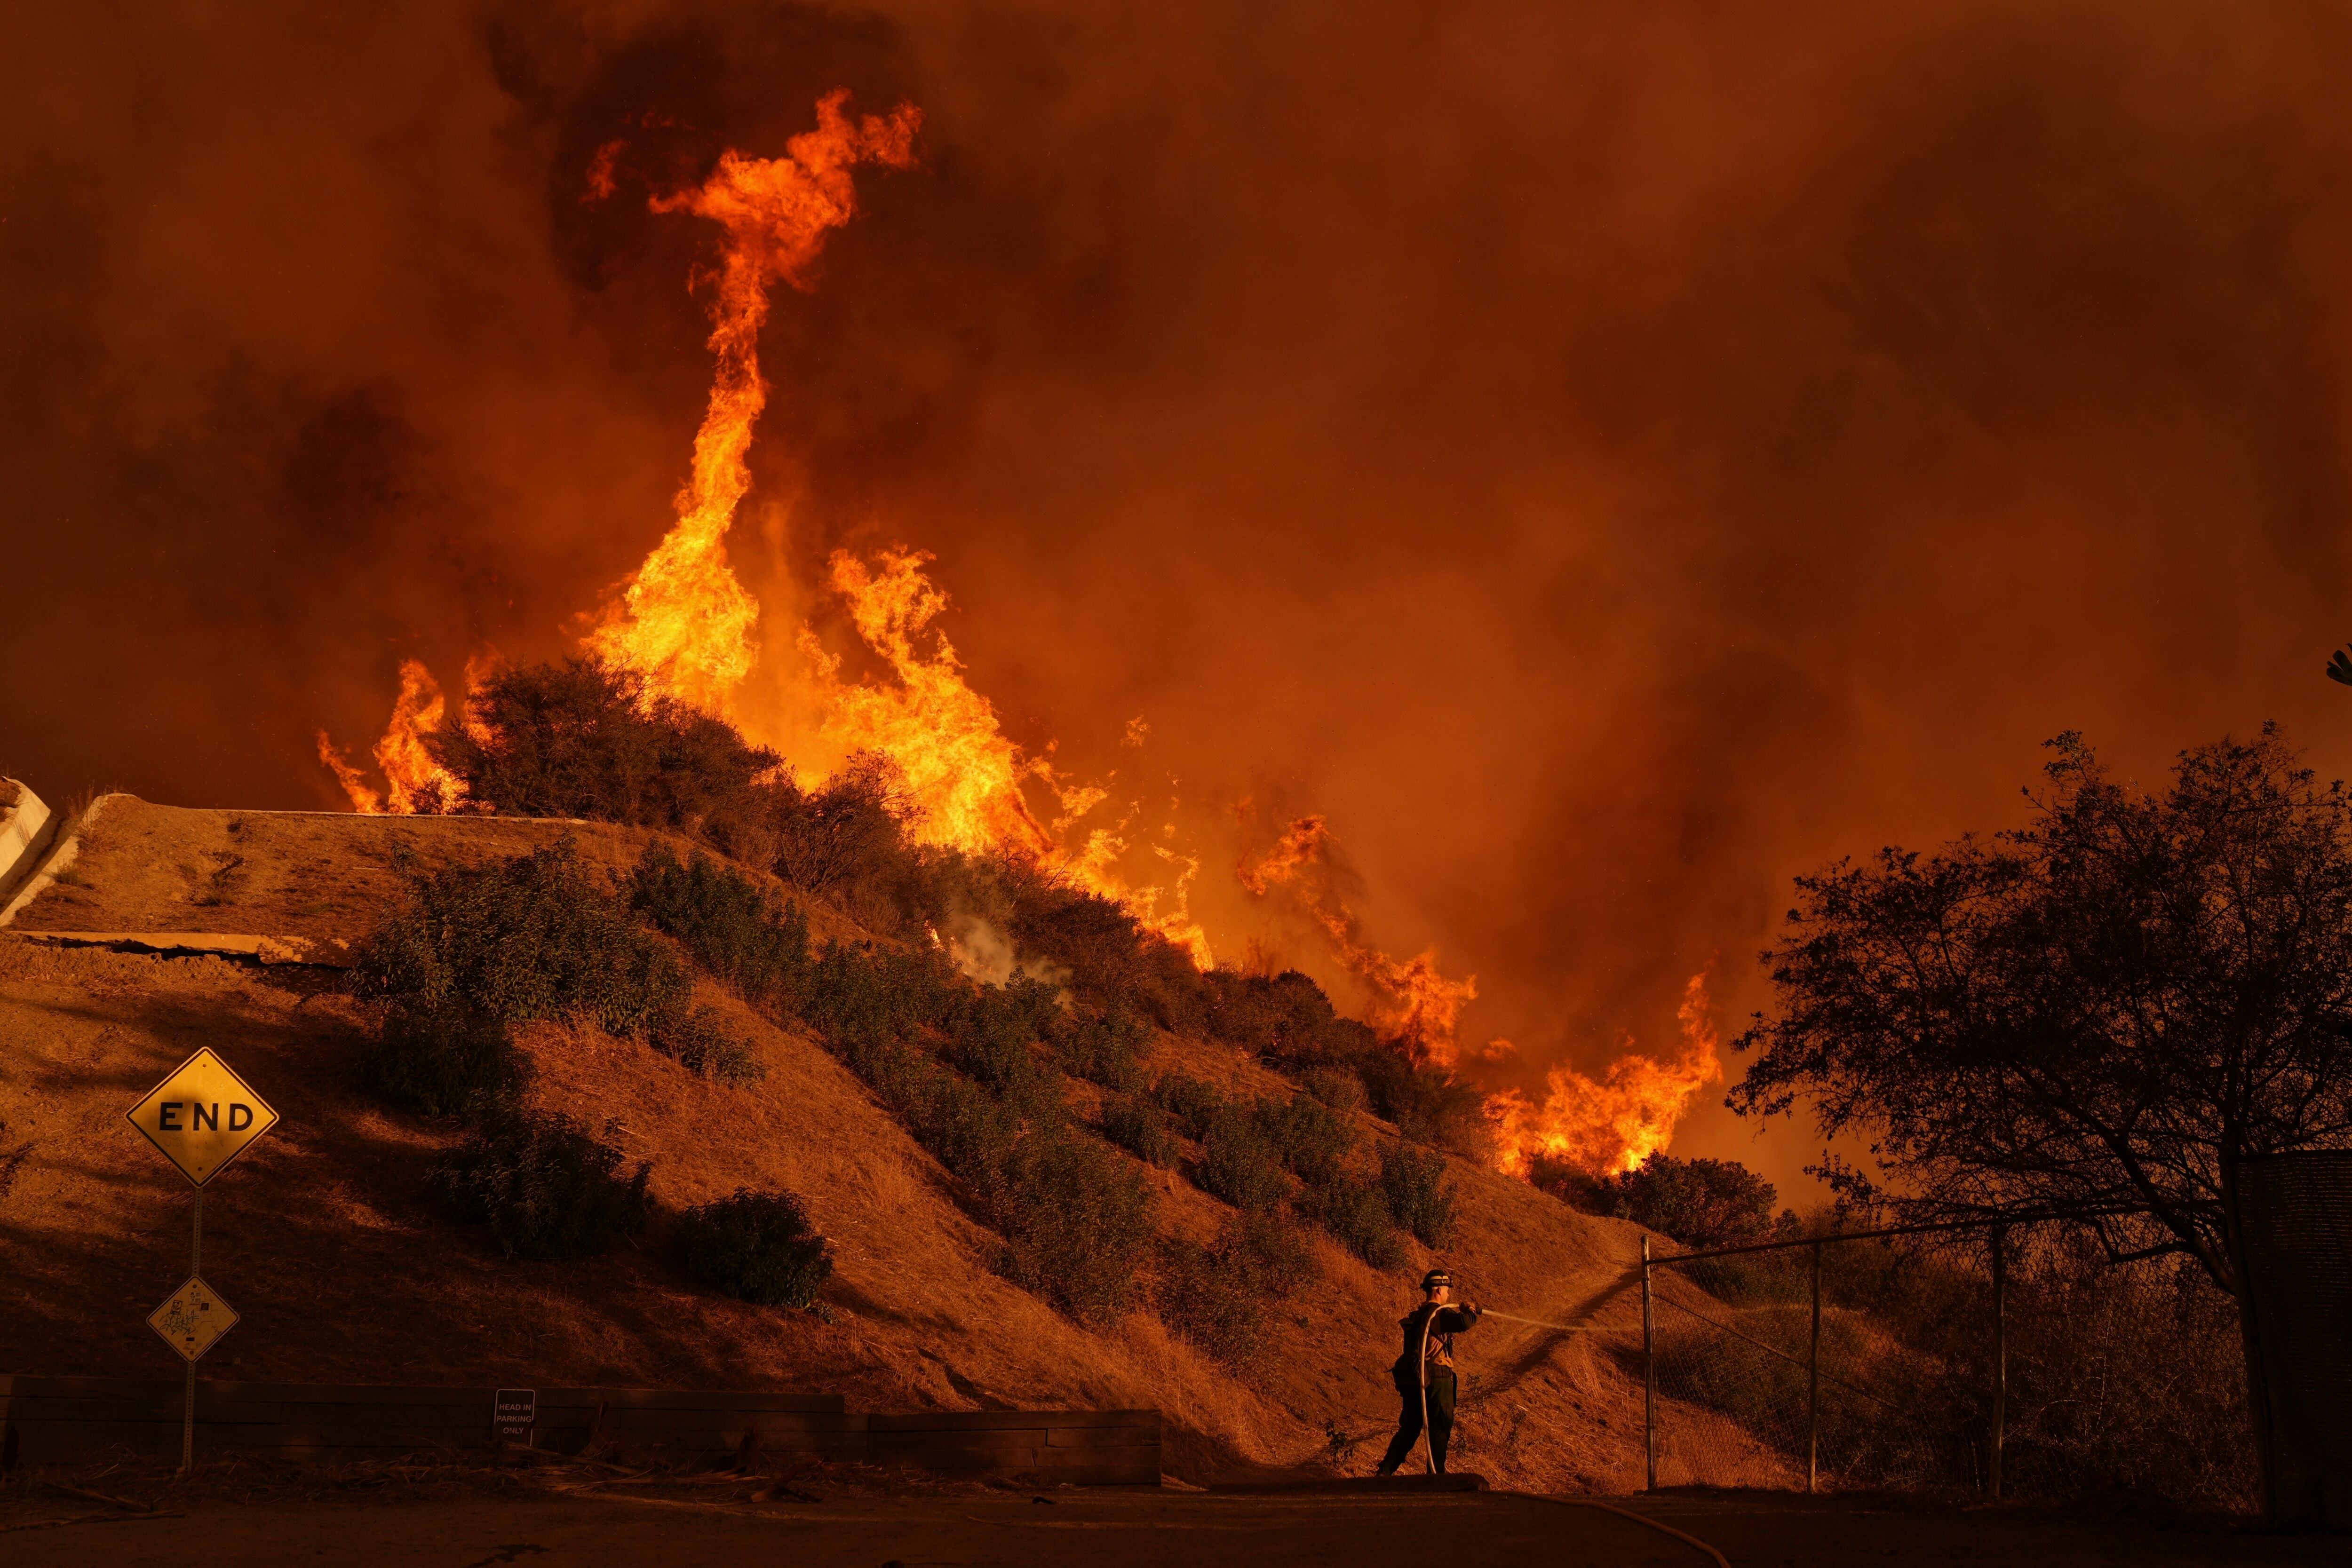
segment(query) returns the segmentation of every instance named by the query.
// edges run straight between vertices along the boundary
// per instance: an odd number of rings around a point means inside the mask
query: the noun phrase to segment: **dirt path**
[[[591,1499],[467,1499],[394,1503],[323,1502],[195,1503],[182,1515],[14,1531],[0,1544],[12,1568],[106,1563],[124,1568],[218,1568],[255,1562],[461,1568],[728,1564],[780,1560],[815,1568],[932,1568],[940,1564],[1218,1564],[1220,1568],[1351,1568],[1433,1562],[1453,1568],[1705,1568],[1705,1556],[1669,1537],[1596,1509],[1513,1494],[1379,1497],[1177,1495],[1108,1491],[1029,1496],[845,1498],[835,1503],[711,1508]],[[1633,1505],[1717,1545],[1733,1564],[1848,1568],[1887,1564],[2079,1564],[2085,1568],[2231,1568],[2341,1562],[2341,1540],[2283,1539],[2059,1519],[2025,1512],[1895,1509],[1851,1500],[1664,1498]],[[38,1516],[12,1509],[10,1524]]]

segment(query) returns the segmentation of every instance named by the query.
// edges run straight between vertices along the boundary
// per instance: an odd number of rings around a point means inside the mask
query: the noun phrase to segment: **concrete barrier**
[[[0,911],[9,908],[21,885],[29,880],[54,840],[59,824],[44,801],[26,786],[13,779],[0,779]]]
[[[1028,1475],[1076,1484],[1160,1484],[1161,1424],[1157,1410],[935,1412],[881,1416],[848,1412],[840,1396],[659,1390],[537,1389],[534,1448],[576,1453],[599,1437],[690,1461],[712,1462],[738,1453],[750,1435],[762,1453],[805,1452],[820,1458],[966,1474]],[[492,1448],[494,1388],[282,1385],[199,1380],[195,1412],[197,1448],[319,1459],[353,1459]],[[184,1390],[181,1380],[18,1375],[0,1375],[0,1454],[11,1464],[60,1463],[110,1454],[176,1455],[181,1450]]]

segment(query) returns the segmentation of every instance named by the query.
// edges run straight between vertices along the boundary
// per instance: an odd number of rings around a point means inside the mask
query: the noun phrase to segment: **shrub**
[[[1175,1331],[1230,1367],[1245,1367],[1259,1359],[1265,1349],[1265,1304],[1286,1298],[1316,1277],[1312,1258],[1297,1227],[1272,1215],[1244,1215],[1227,1222],[1214,1241],[1207,1247],[1179,1238],[1165,1238],[1160,1242],[1154,1296],[1158,1314]]]
[[[1344,1118],[1366,1109],[1367,1098],[1362,1079],[1351,1069],[1341,1067],[1315,1069],[1306,1073],[1299,1082],[1306,1092]]]
[[[1442,1249],[1450,1244],[1456,1216],[1459,1186],[1444,1179],[1444,1159],[1438,1154],[1400,1144],[1381,1150],[1379,1183],[1391,1218],[1432,1249]]]
[[[1295,969],[1271,977],[1218,969],[1202,977],[1208,993],[1206,1025],[1212,1037],[1249,1051],[1286,1071],[1296,1071],[1349,1061],[1376,1047],[1376,1037],[1365,1025],[1339,1018],[1327,995],[1311,977]]]
[[[901,1109],[915,1137],[951,1172],[980,1194],[983,1208],[992,1213],[1003,1205],[1013,1152],[1020,1134],[1021,1119],[1013,1110],[961,1075],[918,1059],[910,1061],[905,1071],[908,1087]]]
[[[431,755],[463,782],[468,800],[510,815],[590,819],[647,826],[695,828],[716,814],[745,815],[760,789],[790,789],[771,781],[781,759],[773,752],[750,746],[726,723],[671,699],[648,694],[640,676],[585,658],[508,669],[492,674],[469,698],[470,727],[447,726],[425,739]]]
[[[1054,988],[1018,975],[1004,986],[951,986],[943,996],[937,1024],[946,1035],[944,1054],[961,1069],[1030,1113],[1039,1113],[1059,1104],[1059,1081],[1039,1063],[1030,1047],[1059,1019]]]
[[[1196,1140],[1205,1139],[1212,1121],[1224,1103],[1215,1088],[1204,1081],[1173,1070],[1162,1075],[1153,1086],[1152,1098],[1168,1112],[1183,1133]]]
[[[509,1024],[543,1018],[592,1020],[615,1035],[640,1036],[655,1019],[674,1014],[686,1000],[690,983],[670,946],[635,927],[619,904],[591,879],[569,838],[554,846],[482,866],[452,866],[410,878],[411,902],[368,939],[357,957],[353,987],[359,995],[401,1001],[436,1011],[465,1007]]]
[[[1009,1275],[1081,1322],[1108,1322],[1129,1305],[1152,1238],[1148,1199],[1140,1175],[1092,1140],[1055,1127],[1022,1139],[1006,1181],[1007,1196],[995,1218],[1008,1241]]]
[[[488,1116],[516,1101],[531,1074],[530,1060],[513,1045],[506,1025],[494,1018],[459,1005],[436,1008],[415,1003],[395,1006],[387,1016],[379,1040],[368,1046],[362,1059],[362,1078],[370,1089],[394,1103],[426,1115]]]
[[[1766,1239],[1773,1230],[1776,1191],[1772,1184],[1738,1162],[1700,1157],[1684,1159],[1659,1153],[1608,1183],[1615,1212],[1697,1249]]]
[[[583,1256],[600,1251],[614,1239],[639,1230],[646,1218],[648,1166],[641,1163],[631,1176],[619,1174],[624,1160],[618,1148],[592,1135],[575,1120],[560,1113],[515,1114],[473,1134],[430,1175],[434,1183],[462,1218],[487,1223],[508,1256],[548,1259]]]
[[[718,1009],[703,1005],[656,1022],[653,1034],[655,1047],[702,1078],[738,1085],[761,1079],[766,1071],[747,1042],[729,1030]]]
[[[1106,1095],[1100,1110],[1100,1129],[1104,1137],[1150,1166],[1172,1169],[1179,1158],[1178,1145],[1171,1130],[1167,1113],[1150,1101],[1136,1094]]]
[[[1342,1176],[1311,1191],[1307,1206],[1316,1220],[1341,1244],[1373,1269],[1387,1270],[1402,1266],[1405,1250],[1391,1221],[1383,1194],[1376,1185]]]
[[[1392,1042],[1354,1058],[1353,1064],[1363,1083],[1372,1112],[1395,1124],[1401,1134],[1413,1141],[1443,1147],[1474,1159],[1485,1158],[1487,1131],[1483,1113],[1484,1100],[1476,1090],[1444,1071],[1415,1060],[1402,1046]]]
[[[1143,1082],[1140,1053],[1149,1037],[1145,1026],[1124,1008],[1115,1008],[1088,1015],[1060,1019],[1048,1032],[1055,1054],[1066,1071],[1115,1091],[1132,1091]]]
[[[750,877],[697,853],[682,865],[667,844],[648,845],[629,883],[630,905],[665,933],[677,939],[705,970],[734,988],[747,1001],[777,1014],[796,1014],[806,1001],[811,963],[806,918],[794,902],[782,904]]]
[[[1332,1180],[1355,1145],[1355,1130],[1318,1099],[1301,1093],[1280,1106],[1270,1101],[1261,1102],[1256,1112],[1274,1155],[1283,1166],[1311,1186]]]
[[[1286,1183],[1276,1161],[1274,1148],[1254,1110],[1233,1103],[1221,1105],[1211,1116],[1202,1139],[1202,1154],[1195,1172],[1195,1181],[1204,1191],[1248,1212],[1270,1207],[1286,1196]]]
[[[813,1232],[800,1199],[783,1190],[738,1188],[732,1196],[688,1209],[678,1219],[677,1230],[689,1278],[731,1296],[761,1305],[806,1308],[833,1272],[834,1262],[825,1239]]]

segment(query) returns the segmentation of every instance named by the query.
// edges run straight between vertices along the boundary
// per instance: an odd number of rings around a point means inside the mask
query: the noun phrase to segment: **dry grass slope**
[[[992,1271],[1000,1243],[969,1216],[955,1184],[838,1061],[801,1032],[776,1028],[707,978],[696,989],[760,1054],[766,1076],[746,1086],[712,1083],[639,1044],[542,1023],[520,1035],[538,1066],[533,1097],[613,1133],[631,1160],[651,1160],[653,1197],[666,1212],[771,1183],[799,1193],[836,1250],[837,1270],[819,1296],[832,1317],[758,1309],[688,1284],[660,1232],[587,1263],[511,1262],[433,1203],[423,1174],[457,1132],[385,1111],[360,1092],[352,1064],[364,1019],[330,972],[36,944],[27,931],[214,931],[328,941],[360,937],[400,895],[399,852],[426,865],[505,857],[572,834],[590,865],[622,873],[656,834],[604,824],[238,812],[166,808],[110,797],[85,834],[72,882],[49,888],[0,937],[0,1130],[30,1147],[0,1212],[0,1371],[167,1375],[176,1364],[142,1320],[185,1275],[188,1192],[121,1117],[131,1102],[197,1045],[214,1045],[279,1110],[284,1121],[209,1191],[205,1272],[245,1318],[207,1369],[245,1379],[743,1387],[838,1393],[866,1409],[1158,1406],[1168,1416],[1170,1471],[1197,1481],[1329,1463],[1332,1434],[1367,1440],[1342,1463],[1368,1468],[1393,1416],[1385,1370],[1415,1276],[1437,1255],[1409,1240],[1404,1268],[1379,1274],[1318,1236],[1321,1283],[1283,1304],[1257,1371],[1239,1379],[1139,1312],[1098,1332],[1082,1328]],[[1523,1184],[1448,1160],[1462,1197],[1447,1261],[1476,1297],[1531,1317],[1593,1326],[1577,1336],[1494,1322],[1465,1342],[1462,1464],[1520,1489],[1627,1490],[1640,1484],[1640,1388],[1622,1353],[1638,1336],[1633,1226],[1581,1215]],[[1288,1094],[1291,1086],[1229,1049],[1160,1034],[1146,1070],[1181,1069],[1238,1093]],[[1149,1171],[1157,1226],[1206,1241],[1232,1212],[1170,1171]],[[861,934],[844,914],[803,897],[816,939]],[[1072,1081],[1082,1111],[1101,1092]],[[1392,1131],[1362,1117],[1367,1140]]]

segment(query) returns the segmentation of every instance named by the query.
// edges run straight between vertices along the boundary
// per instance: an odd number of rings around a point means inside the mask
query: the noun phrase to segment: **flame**
[[[1439,969],[1433,947],[1406,960],[1397,959],[1364,941],[1360,921],[1336,887],[1329,857],[1337,844],[1323,816],[1310,815],[1294,820],[1269,852],[1254,865],[1245,859],[1236,866],[1236,877],[1247,892],[1263,898],[1277,887],[1289,888],[1323,933],[1337,958],[1372,995],[1370,1023],[1388,1036],[1404,1040],[1423,1059],[1444,1069],[1455,1065],[1459,1056],[1458,1034],[1461,1013],[1477,994],[1475,975],[1452,980]]]
[[[373,748],[374,757],[386,779],[387,790],[380,796],[321,729],[318,733],[319,754],[322,762],[333,772],[355,811],[364,814],[413,814],[447,810],[464,798],[463,783],[431,758],[422,738],[440,727],[446,708],[444,692],[422,662],[407,658],[400,666],[400,687],[385,733]],[[470,660],[467,667],[469,687],[477,673],[478,664]]]
[[[1612,1063],[1599,1082],[1563,1065],[1548,1073],[1546,1097],[1540,1108],[1516,1089],[1489,1097],[1486,1104],[1502,1172],[1525,1176],[1538,1155],[1565,1160],[1595,1176],[1622,1174],[1667,1146],[1694,1094],[1724,1076],[1706,969],[1689,977],[1678,1015],[1684,1050],[1673,1063],[1630,1052]]]
[[[909,104],[852,122],[843,110],[849,93],[838,89],[817,102],[817,129],[792,138],[782,159],[751,159],[728,149],[702,186],[649,201],[654,212],[688,212],[721,224],[726,236],[710,306],[716,371],[706,413],[695,441],[690,476],[673,503],[678,520],[641,567],[587,645],[606,662],[641,673],[650,689],[723,714],[754,663],[758,603],[739,582],[726,559],[723,543],[751,478],[744,458],[768,393],[758,362],[758,338],[768,314],[769,285],[779,278],[803,289],[828,232],[847,223],[856,211],[851,169],[862,161],[910,169],[920,112]],[[611,177],[609,166],[592,170],[592,190]]]

